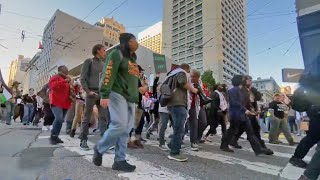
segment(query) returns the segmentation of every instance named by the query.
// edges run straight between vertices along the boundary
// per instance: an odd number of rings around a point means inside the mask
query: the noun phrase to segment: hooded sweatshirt
[[[104,68],[100,85],[100,93],[102,99],[109,99],[110,92],[115,92],[123,96],[128,102],[135,103],[139,103],[139,94],[138,89],[139,71],[138,66],[135,58],[130,58],[122,56],[121,50],[117,48],[112,50],[106,59],[106,63]]]

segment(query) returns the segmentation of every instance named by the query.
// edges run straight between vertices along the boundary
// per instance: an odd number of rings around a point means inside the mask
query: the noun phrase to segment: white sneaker
[[[159,149],[163,150],[164,151],[169,151],[170,150],[168,146],[166,144],[164,145],[159,145]]]
[[[199,151],[199,146],[197,144],[193,143],[192,145],[191,143],[191,150],[194,151]]]
[[[48,127],[44,126],[42,127],[42,131],[48,131],[49,130]]]
[[[212,140],[211,140],[207,137],[202,138],[207,142],[210,142],[211,144]]]

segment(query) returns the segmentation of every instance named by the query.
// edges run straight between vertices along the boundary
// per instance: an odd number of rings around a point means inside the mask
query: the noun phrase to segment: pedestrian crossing
[[[288,163],[287,163],[295,147],[284,145],[280,146],[272,144],[267,145],[276,152],[273,156],[269,156],[263,155],[256,158],[248,143],[243,140],[239,142],[244,148],[233,153],[226,153],[219,150],[221,136],[216,136],[214,137],[210,137],[214,142],[203,144],[200,151],[193,151],[188,147],[189,145],[188,138],[185,138],[186,148],[182,149],[182,154],[190,158],[202,159],[198,161],[205,163],[217,162],[226,167],[238,167],[234,169],[246,169],[249,173],[252,172],[258,174],[257,176],[266,177],[260,179],[298,179],[305,169],[294,167]],[[182,180],[211,179],[209,178],[198,177],[192,173],[180,172],[175,169],[168,167],[168,163],[176,163],[167,159],[168,152],[161,151],[157,148],[159,144],[157,140],[153,139],[149,139],[145,144],[146,149],[139,150],[140,153],[150,153],[159,159],[160,156],[159,163],[142,158],[137,152],[129,150],[129,155],[127,156],[128,162],[137,166],[136,172],[128,173],[118,172],[114,171],[120,179],[122,178],[132,180],[159,180],[164,179],[171,180],[175,179]],[[91,162],[92,160],[93,151],[82,151],[79,147],[79,139],[70,137],[62,134],[61,138],[64,142],[62,145],[65,149],[78,154],[86,160]],[[103,156],[103,162],[102,166],[108,171],[112,171],[111,167],[113,163],[114,154],[111,152]],[[186,163],[181,163],[181,166],[185,166],[189,163],[194,163],[192,160]],[[311,156],[309,155],[303,160],[310,161]],[[94,146],[93,141],[87,143],[90,147]],[[48,138],[47,136],[40,136],[39,139]],[[275,151],[274,147],[278,147],[279,151]],[[171,133],[168,131],[167,135]]]

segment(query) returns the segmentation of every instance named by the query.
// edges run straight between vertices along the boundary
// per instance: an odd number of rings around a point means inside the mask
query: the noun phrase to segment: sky
[[[127,31],[135,34],[162,20],[162,0],[129,0],[121,6],[118,10],[111,12],[125,0],[41,0],[0,0],[1,7],[0,20],[0,44],[7,48],[0,47],[0,65],[4,78],[8,80],[10,62],[17,58],[18,53],[31,58],[38,50],[38,44],[41,39],[38,35],[42,35],[45,26],[53,14],[58,9],[78,18],[86,21],[92,24],[108,14],[127,27]],[[295,7],[294,0],[247,0],[247,11],[248,43],[250,75],[255,79],[259,77],[264,78],[274,77],[279,85],[293,85],[291,84],[282,83],[281,69],[286,68],[304,68],[303,63],[297,29]],[[100,2],[104,2],[97,9],[86,18],[85,18]],[[23,29],[27,38],[22,42],[20,38]],[[12,13],[39,18],[42,20],[31,18],[23,17]]]

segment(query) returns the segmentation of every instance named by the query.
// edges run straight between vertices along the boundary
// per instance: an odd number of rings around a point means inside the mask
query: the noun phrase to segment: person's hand
[[[158,73],[157,72],[156,77],[160,77],[160,73]]]
[[[141,87],[140,88],[141,92],[145,93],[146,92],[148,91],[148,87],[146,85]]]
[[[69,83],[71,82],[71,78],[67,76],[66,75],[65,81]]]
[[[102,99],[100,100],[100,104],[103,108],[107,108],[109,105],[109,99]]]
[[[246,110],[245,114],[248,115],[252,115],[252,113],[248,110]]]
[[[91,91],[90,91],[89,94],[91,96],[99,95],[95,92]]]
[[[192,93],[197,94],[198,94],[199,90],[197,88],[193,88]]]

